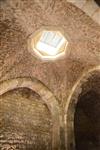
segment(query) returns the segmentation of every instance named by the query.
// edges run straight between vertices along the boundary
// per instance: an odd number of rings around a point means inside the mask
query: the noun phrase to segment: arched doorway
[[[0,149],[3,150],[11,150],[9,149],[16,150],[16,149],[23,150],[48,150],[52,150],[52,120],[50,112],[47,107],[48,106],[44,105],[39,95],[33,91],[27,88],[19,88],[7,92],[1,96],[0,97]]]
[[[84,94],[79,96],[78,99],[78,103],[77,103],[75,112],[74,117],[74,127],[75,143],[76,147],[75,145],[76,150],[99,150],[100,148],[100,116],[100,96],[95,90],[91,89],[91,90]]]
[[[100,148],[100,68],[98,67],[93,69],[92,69],[86,73],[83,74],[74,86],[72,90],[72,92],[68,100],[65,111],[65,119],[67,119],[66,121],[65,130],[66,150],[99,150]]]
[[[0,83],[0,108],[1,106],[0,113],[1,117],[0,118],[0,126],[5,121],[1,119],[2,117],[7,119],[8,118],[9,122],[13,122],[12,123],[8,124],[7,129],[13,126],[16,131],[18,131],[18,137],[22,137],[22,144],[23,146],[23,143],[26,143],[22,149],[34,149],[43,150],[41,149],[50,150],[59,150],[60,138],[59,134],[60,130],[59,106],[57,101],[53,94],[51,92],[45,85],[35,78],[17,78],[15,79],[8,80]],[[3,146],[7,146],[2,148],[16,149],[17,146],[20,149],[16,144],[21,141],[16,137],[16,140],[12,138],[16,135],[16,132],[14,132],[14,136],[10,137],[5,137],[8,141],[7,141],[8,143],[9,139],[11,144],[5,145]],[[25,134],[28,128],[28,137],[23,142],[23,136],[25,137],[21,132],[24,128],[25,130]],[[30,135],[32,135],[32,131],[36,132],[37,131],[38,133],[34,134],[35,136],[36,137],[32,136],[35,140],[28,140],[30,139]],[[39,146],[38,140],[37,135],[38,135],[39,131],[41,133],[39,137],[40,140],[40,144],[42,141],[43,146]],[[46,125],[46,132],[43,133],[43,130],[39,129],[41,126],[42,123],[42,127]],[[0,139],[1,144],[2,144],[6,141],[2,139],[1,141]],[[4,136],[5,135],[0,132],[0,138],[2,138],[2,135]],[[37,143],[33,143],[34,147],[33,145],[29,143],[32,142],[37,141]],[[12,114],[14,114],[15,119],[13,120]],[[12,146],[14,142],[16,147],[12,147]],[[10,114],[8,113],[10,112],[5,110],[9,109],[11,113]],[[37,118],[34,114],[38,114]],[[27,118],[26,120],[25,115],[26,113]],[[10,118],[9,119],[9,115],[12,117]],[[5,112],[9,114],[8,116]],[[7,130],[7,134],[8,132],[10,130]],[[17,124],[16,120],[17,121],[19,122]],[[48,139],[48,142],[45,140]],[[39,122],[39,124],[37,123],[35,122]],[[3,129],[3,125],[1,129]],[[49,136],[47,135],[51,135],[51,137]],[[46,139],[44,138],[46,135]],[[19,143],[20,146],[21,144],[21,143]],[[29,105],[26,104],[28,103]],[[29,106],[29,111],[28,109]],[[40,107],[41,109],[38,108]],[[25,109],[25,114],[24,112]],[[30,119],[33,118],[32,120]],[[6,130],[6,125],[5,128]]]

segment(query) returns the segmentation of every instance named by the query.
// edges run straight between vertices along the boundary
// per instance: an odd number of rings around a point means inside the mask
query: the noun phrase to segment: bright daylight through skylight
[[[59,30],[55,31],[54,29],[54,31],[50,30],[43,30],[36,32],[36,33],[32,39],[31,42],[32,49],[32,53],[36,52],[35,53],[36,55],[43,59],[55,59],[65,54],[66,47],[68,43],[68,42],[63,35]]]
[[[65,39],[66,38],[62,37],[56,33],[54,32],[48,31],[44,31],[42,34],[42,35],[39,41],[36,46],[36,48],[40,51],[45,53],[49,55],[56,55],[57,54],[59,49],[65,41]]]

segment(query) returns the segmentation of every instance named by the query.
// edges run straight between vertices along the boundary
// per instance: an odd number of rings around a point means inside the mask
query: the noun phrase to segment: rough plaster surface
[[[20,77],[34,77],[41,81],[52,93],[56,98],[57,102],[59,103],[60,109],[61,121],[60,125],[63,132],[64,121],[63,114],[65,105],[73,87],[82,74],[92,68],[100,65],[100,26],[93,20],[83,12],[72,4],[68,3],[64,0],[52,0],[48,1],[44,0],[1,0],[0,3],[0,80],[1,82],[5,80]],[[39,59],[34,55],[34,56],[29,52],[29,48],[28,41],[31,35],[36,31],[41,28],[46,26],[61,28],[64,32],[67,39],[69,43],[66,54],[64,58],[53,61],[43,61]],[[63,149],[65,148],[64,140],[62,140],[61,145],[62,145]],[[62,139],[64,139],[63,137],[64,135],[62,133]],[[16,101],[18,98],[16,96]]]

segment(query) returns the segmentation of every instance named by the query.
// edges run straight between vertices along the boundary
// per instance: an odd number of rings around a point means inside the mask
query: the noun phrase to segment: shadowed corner
[[[94,0],[97,4],[100,8],[100,0]]]

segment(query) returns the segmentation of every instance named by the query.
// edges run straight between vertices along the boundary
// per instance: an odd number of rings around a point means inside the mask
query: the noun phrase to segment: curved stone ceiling
[[[26,84],[29,88],[31,86],[32,89],[38,87],[28,81],[23,83],[21,78],[21,82],[17,83],[16,79],[25,77],[30,79],[35,78],[41,83],[41,82],[45,85],[46,89],[50,89],[51,93],[53,93],[53,98],[48,98],[51,94],[44,90],[43,86],[39,90],[42,94],[43,97],[46,102],[50,102],[49,106],[52,110],[53,120],[53,133],[58,133],[53,135],[53,139],[55,139],[52,144],[55,150],[55,146],[59,147],[59,144],[64,145],[64,125],[65,127],[68,121],[64,120],[65,106],[67,111],[68,102],[70,103],[71,98],[78,85],[80,85],[81,80],[85,73],[94,68],[100,65],[100,28],[99,24],[98,24],[79,8],[70,3],[65,0],[48,0],[50,1],[42,0],[2,0],[0,3],[1,7],[0,8],[0,40],[0,82],[9,81],[14,78],[16,80],[12,80],[12,82],[9,82],[10,88],[16,87],[15,85],[19,86],[23,84],[26,88]],[[68,39],[68,52],[62,59],[58,59],[54,61],[44,61],[36,57],[29,52],[28,47],[28,41],[31,35],[42,27],[46,27],[49,26],[55,26],[55,29],[59,27],[64,31],[66,39]],[[61,131],[62,142],[59,142],[60,138],[59,133]],[[4,83],[1,87],[4,88],[4,91],[7,90]],[[54,100],[56,96],[56,101]]]
[[[100,8],[98,4],[100,4],[100,1],[96,0],[96,2],[93,0],[66,0],[71,3],[72,3],[83,11],[88,15],[96,22],[100,24]]]

